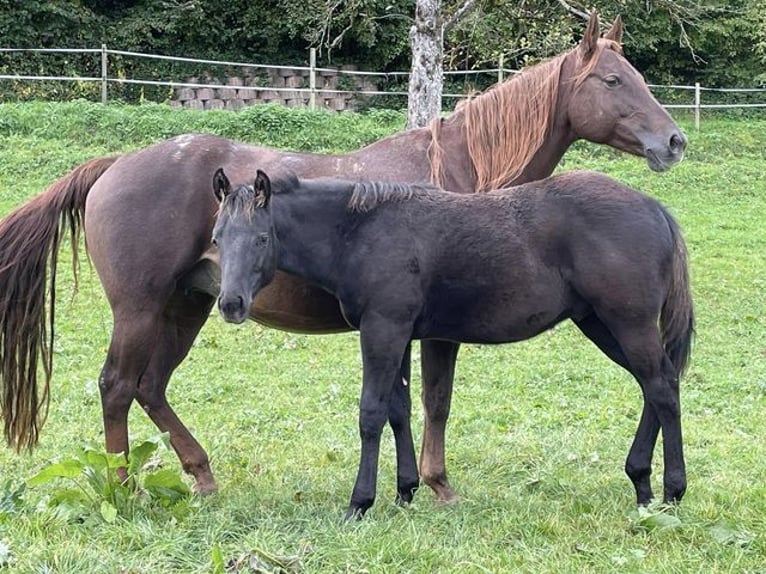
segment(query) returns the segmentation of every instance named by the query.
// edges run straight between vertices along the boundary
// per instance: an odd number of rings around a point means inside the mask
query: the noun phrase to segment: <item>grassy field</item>
[[[23,573],[308,572],[750,572],[766,572],[766,223],[766,120],[704,120],[700,132],[683,122],[690,141],[687,159],[667,174],[650,173],[642,160],[581,143],[566,156],[562,169],[593,167],[663,200],[684,227],[699,325],[690,368],[681,388],[689,489],[680,507],[637,515],[632,486],[622,470],[642,405],[638,385],[567,323],[528,342],[497,347],[465,345],[461,350],[447,444],[448,469],[462,500],[457,505],[439,506],[430,491],[422,489],[408,508],[394,506],[395,472],[390,431],[385,432],[377,502],[363,522],[341,524],[358,463],[357,407],[361,373],[357,334],[317,337],[268,330],[254,324],[232,327],[213,314],[170,384],[169,399],[209,453],[222,491],[211,498],[187,498],[174,505],[139,505],[131,515],[114,517],[97,512],[63,512],[60,502],[66,481],[18,489],[51,461],[73,457],[87,444],[101,445],[103,433],[97,379],[110,337],[111,316],[94,271],[84,266],[79,293],[72,297],[72,277],[64,256],[59,269],[55,368],[50,415],[39,448],[29,455],[0,449],[0,570]],[[229,113],[170,111],[156,105],[138,108],[77,103],[0,105],[0,216],[5,214],[88,158],[137,148],[181,132],[206,131],[281,147],[327,151],[352,149],[403,126],[403,115],[387,111],[367,116],[334,116],[274,109]],[[133,442],[158,435],[148,418],[136,407],[129,418]],[[160,464],[178,475],[180,466],[172,452],[163,451]],[[419,441],[423,417],[416,399],[413,428]],[[661,492],[661,453],[655,460],[655,492]]]

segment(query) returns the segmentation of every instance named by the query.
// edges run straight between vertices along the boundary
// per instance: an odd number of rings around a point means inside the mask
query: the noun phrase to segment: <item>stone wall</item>
[[[243,75],[232,75],[223,80],[208,77],[187,79],[189,84],[218,85],[226,85],[218,88],[202,87],[197,88],[191,87],[177,88],[174,100],[170,102],[172,106],[194,109],[226,109],[237,110],[247,106],[268,103],[277,103],[291,107],[309,107],[310,70],[287,68],[271,68],[256,76],[252,75],[249,69],[243,71]],[[316,107],[337,111],[355,111],[362,96],[352,92],[375,90],[378,88],[371,76],[364,76],[346,73],[333,69],[316,70]],[[343,71],[353,71],[352,67],[343,67]],[[263,89],[246,89],[249,87],[258,87]],[[307,91],[296,91],[303,88]]]

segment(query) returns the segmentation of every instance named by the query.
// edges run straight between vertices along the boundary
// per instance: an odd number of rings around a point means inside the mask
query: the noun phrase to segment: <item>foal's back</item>
[[[658,313],[664,298],[665,277],[672,261],[672,237],[661,206],[657,202],[601,174],[590,172],[570,172],[507,190],[496,191],[481,196],[434,193],[417,193],[411,200],[382,207],[370,224],[360,229],[363,241],[376,241],[377,249],[365,250],[365,261],[354,260],[354,271],[364,284],[366,276],[378,285],[369,292],[384,306],[415,309],[415,338],[439,338],[469,342],[507,342],[529,338],[569,317],[577,319],[593,312],[594,303],[613,305],[631,304],[645,313]],[[390,289],[380,289],[380,275],[386,276]]]

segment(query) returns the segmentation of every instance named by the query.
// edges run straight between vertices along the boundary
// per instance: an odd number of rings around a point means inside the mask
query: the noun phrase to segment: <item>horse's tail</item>
[[[670,229],[673,242],[673,256],[671,281],[666,299],[661,310],[660,319],[660,327],[665,350],[676,370],[679,379],[685,371],[690,357],[695,322],[693,305],[689,281],[687,249],[679,226],[670,214],[662,207],[663,214]]]
[[[46,418],[49,404],[49,386],[52,370],[55,300],[55,277],[58,249],[66,229],[70,232],[73,254],[73,268],[76,285],[78,265],[77,252],[79,235],[84,221],[85,200],[92,185],[117,160],[115,156],[94,159],[79,166],[66,176],[52,184],[48,189],[0,220],[0,397],[6,442],[17,450],[30,449],[37,443],[40,430]],[[41,358],[45,377],[44,384],[38,384],[38,363]],[[46,287],[50,309],[46,310]]]

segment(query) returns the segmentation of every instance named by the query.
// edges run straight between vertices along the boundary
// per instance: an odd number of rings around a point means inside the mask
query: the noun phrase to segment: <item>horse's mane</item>
[[[596,50],[587,61],[582,62],[579,47],[548,60],[530,67],[479,95],[462,101],[456,106],[455,114],[463,112],[468,150],[477,178],[476,191],[485,191],[506,186],[520,175],[542,144],[550,129],[559,90],[561,71],[567,57],[575,52],[578,60],[573,80],[577,86],[590,74],[605,48],[621,52],[620,44],[611,40],[601,39],[597,42]],[[442,150],[439,140],[441,129],[441,119],[437,118],[430,123],[432,141],[429,149],[432,171],[432,181],[438,185],[443,180]]]
[[[426,192],[439,189],[437,187],[427,184],[411,184],[374,181],[376,182],[363,181],[355,184],[350,198],[347,207],[350,211],[365,213],[375,208],[382,203],[389,202],[398,202],[410,200],[419,191]]]

